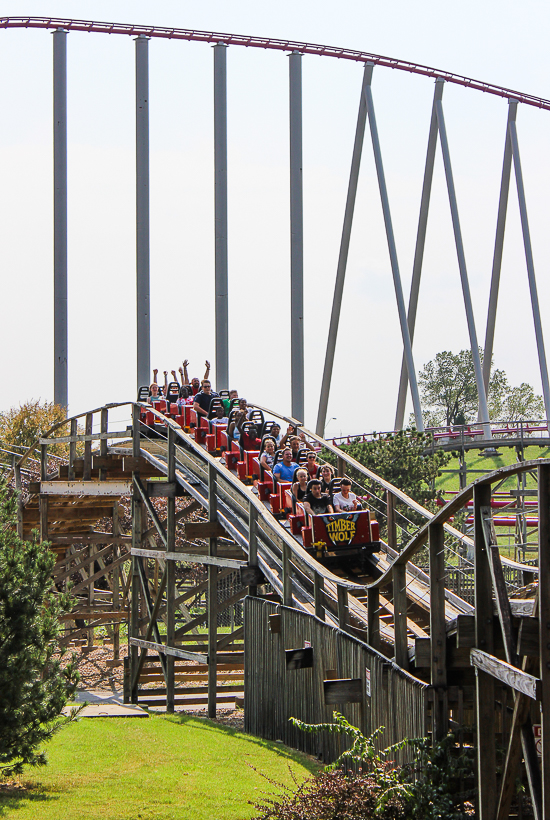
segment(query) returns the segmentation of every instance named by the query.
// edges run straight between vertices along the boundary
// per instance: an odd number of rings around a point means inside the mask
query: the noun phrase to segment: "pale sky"
[[[135,398],[135,192],[134,45],[130,37],[75,33],[68,35],[69,261],[69,413]],[[284,1],[273,4],[236,0],[189,2],[7,2],[2,5],[3,16],[48,16],[158,25],[285,38],[359,49],[416,62],[550,98],[549,5],[542,2],[389,3]],[[248,400],[290,413],[288,91],[288,59],[284,53],[229,47],[228,52],[230,381]],[[205,357],[214,361],[213,294],[214,258],[212,49],[208,44],[150,41],[152,366],[170,370],[189,357],[191,375],[202,375]],[[32,398],[53,398],[52,107],[52,35],[47,30],[0,30],[1,117],[0,233],[4,354],[0,362],[1,410]],[[370,141],[366,133],[326,435],[392,429],[401,359],[401,337]],[[315,424],[362,74],[361,64],[305,55],[303,59],[304,136],[306,425]],[[507,110],[506,100],[446,84],[444,104],[479,343],[484,337]],[[373,91],[406,302],[408,298],[434,80],[375,67]],[[441,157],[438,149],[414,351],[417,371],[440,350],[469,346]],[[512,179],[495,346],[495,364],[506,370],[513,385],[527,380],[541,391],[515,185]],[[550,179],[550,112],[519,106],[518,129],[543,324],[549,345]]]

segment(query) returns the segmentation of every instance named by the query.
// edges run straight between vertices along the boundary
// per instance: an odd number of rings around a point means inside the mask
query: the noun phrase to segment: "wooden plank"
[[[309,668],[313,666],[313,647],[306,647],[301,649],[293,649],[285,650],[285,662],[287,671],[305,668]]]
[[[120,496],[129,495],[131,491],[131,481],[64,481],[57,480],[51,481],[36,482],[39,487],[38,492],[53,496],[61,495],[68,496]]]
[[[41,445],[66,443],[71,443],[72,441],[81,442],[91,442],[95,440],[108,439],[129,438],[129,433],[122,431],[117,432],[101,433],[92,433],[80,434],[73,437],[69,436],[57,437],[45,439],[40,439],[39,442]],[[91,416],[93,414],[86,414]]]
[[[185,494],[184,488],[177,481],[147,481],[147,493],[150,498],[157,497],[172,498],[184,496]]]
[[[510,664],[495,657],[479,649],[470,649],[470,659],[472,665],[495,678],[503,683],[533,699],[537,700],[540,684],[540,680]]]
[[[512,615],[515,617],[529,617],[533,615],[534,599],[510,599],[509,603]]]
[[[281,616],[278,612],[277,614],[273,614],[268,616],[269,626],[270,632],[273,634],[280,634],[281,630]]]
[[[459,615],[456,619],[456,645],[460,648],[471,648],[475,646],[475,616],[469,615]]]
[[[130,644],[134,646],[176,657],[206,664],[208,663],[208,656],[205,654],[191,652],[173,647],[166,647],[165,645],[143,640],[135,637],[130,637]]]
[[[200,563],[214,566],[225,567],[236,569],[247,566],[247,562],[239,560],[215,556],[202,555],[190,553],[166,552],[166,560],[177,561],[183,561],[187,563]]]
[[[111,533],[92,532],[87,534],[75,532],[61,535],[52,535],[48,540],[55,545],[65,545],[69,546],[75,543],[86,545],[92,544],[125,545],[131,544],[131,536],[115,536]]]
[[[538,658],[540,649],[539,644],[539,635],[540,631],[538,618],[521,618],[517,642],[517,654],[520,656],[529,656]]]
[[[219,522],[215,521],[216,522],[189,522],[185,523],[185,537],[191,540],[222,537],[226,536],[226,530]]]
[[[363,699],[363,686],[361,678],[357,679],[328,679],[323,682],[324,694],[324,701],[326,705],[353,703],[362,703]]]

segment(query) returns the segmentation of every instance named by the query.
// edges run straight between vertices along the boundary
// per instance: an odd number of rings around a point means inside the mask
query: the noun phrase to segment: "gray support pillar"
[[[509,124],[509,129],[516,181],[525,252],[528,277],[532,307],[534,325],[542,384],[543,395],[547,419],[550,419],[550,391],[547,364],[535,273],[526,204],[526,200],[522,172],[517,134],[516,124],[513,119]]]
[[[363,144],[367,112],[365,90],[371,78],[373,66],[366,63],[364,72],[350,173],[338,262],[324,367],[316,428],[316,434],[324,438],[324,434],[337,337],[343,294],[354,211]]]
[[[137,310],[137,387],[148,384],[151,378],[150,359],[150,231],[149,208],[149,139],[148,38],[141,34],[135,41],[136,45],[136,276]]]
[[[290,242],[291,262],[291,414],[298,421],[304,422],[304,358],[303,299],[303,201],[302,178],[302,78],[301,65],[302,55],[298,52],[293,52],[289,56],[290,159],[290,218],[291,238]]]
[[[227,175],[227,80],[226,61],[227,45],[219,43],[213,48],[214,56],[214,154],[215,176],[215,343],[216,365],[216,390],[229,388],[228,339],[228,198]]]
[[[444,80],[436,79],[430,126],[426,161],[421,200],[410,294],[408,313],[408,325],[411,342],[413,341],[425,244],[429,206],[430,201],[438,133],[437,122],[437,117],[435,105],[437,101],[442,99]],[[395,423],[395,430],[403,429],[408,383],[408,374],[405,352],[403,355]]]
[[[511,121],[515,122],[517,110],[517,101],[509,100],[508,117],[499,200],[490,292],[483,361],[483,377],[486,394],[488,393],[492,358],[499,288],[507,211],[512,156],[509,125]]]
[[[53,133],[54,153],[54,403],[67,408],[68,404],[68,307],[67,284],[67,89],[66,66],[66,31],[59,29],[53,32]]]
[[[366,86],[367,108],[381,200],[393,278],[397,305],[406,359],[409,380],[413,402],[416,424],[418,431],[424,431],[418,388],[406,313],[395,241],[383,166],[371,87],[370,82]]]
[[[439,132],[446,178],[460,274],[468,328],[480,408],[480,420],[483,424],[486,439],[491,439],[491,433],[485,388],[484,384],[472,303],[462,237],[455,189],[443,111],[442,102],[438,100],[436,107]]]

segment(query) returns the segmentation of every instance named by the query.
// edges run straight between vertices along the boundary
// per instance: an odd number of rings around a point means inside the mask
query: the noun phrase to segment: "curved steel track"
[[[290,40],[215,32],[163,27],[44,17],[2,17],[0,21],[0,28],[19,28],[60,29],[93,33],[113,34],[198,42],[212,43],[299,53],[323,57],[329,57],[363,63],[371,63],[385,67],[445,81],[489,94],[550,111],[550,100],[424,65],[363,51]]]

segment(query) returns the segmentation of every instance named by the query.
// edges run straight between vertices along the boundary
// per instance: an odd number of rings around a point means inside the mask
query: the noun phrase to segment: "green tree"
[[[535,393],[533,387],[529,384],[524,382],[518,386],[510,389],[503,403],[501,414],[501,418],[512,421],[523,420],[536,420],[545,418],[546,415],[543,398]]]
[[[76,689],[78,674],[72,659],[63,669],[58,640],[60,632],[59,616],[71,608],[71,598],[66,594],[59,594],[52,589],[51,575],[55,559],[47,544],[24,541],[16,535],[16,496],[10,495],[5,483],[0,483],[0,775],[20,774],[24,765],[41,766],[46,762],[45,753],[38,748],[75,715],[60,717],[61,711]]]
[[[411,428],[394,434],[379,436],[368,442],[358,440],[348,445],[342,446],[342,450],[368,469],[400,489],[423,506],[435,508],[435,499],[441,494],[435,488],[435,480],[440,474],[440,470],[452,459],[452,454],[440,450],[430,451],[432,436]],[[346,467],[346,473],[373,494],[369,504],[380,513],[378,517],[382,533],[386,532],[385,521],[386,503],[380,497],[383,493],[380,487],[373,482],[370,486],[362,473],[357,469]],[[397,504],[397,509],[410,520],[418,523],[425,522],[424,518],[402,505]],[[336,458],[328,451],[322,452],[327,461],[336,464]],[[399,524],[406,530],[405,518],[399,517]]]
[[[478,417],[478,393],[471,350],[461,350],[457,355],[449,351],[441,351],[419,371],[418,383],[420,391],[424,423],[426,427],[449,426],[473,423]],[[545,414],[543,401],[529,384],[524,383],[517,387],[510,387],[505,371],[495,368],[492,364],[487,399],[490,420],[510,420],[543,418]],[[480,357],[483,362],[483,353],[480,348]]]
[[[478,393],[471,350],[461,350],[457,355],[447,350],[437,354],[434,359],[427,363],[419,373],[418,381],[421,395],[421,400],[426,426],[465,424],[475,420],[478,407]],[[499,415],[499,410],[509,388],[506,376],[503,370],[492,368],[489,384],[488,397],[489,410],[491,417]]]
[[[66,418],[66,413],[64,408],[52,402],[43,402],[30,400],[18,407],[13,407],[6,411],[0,413],[0,445],[7,449],[14,446],[22,451],[33,444],[52,427]],[[68,454],[68,444],[59,444],[50,448],[52,453],[62,456]],[[63,431],[58,431],[56,435],[63,435]]]

